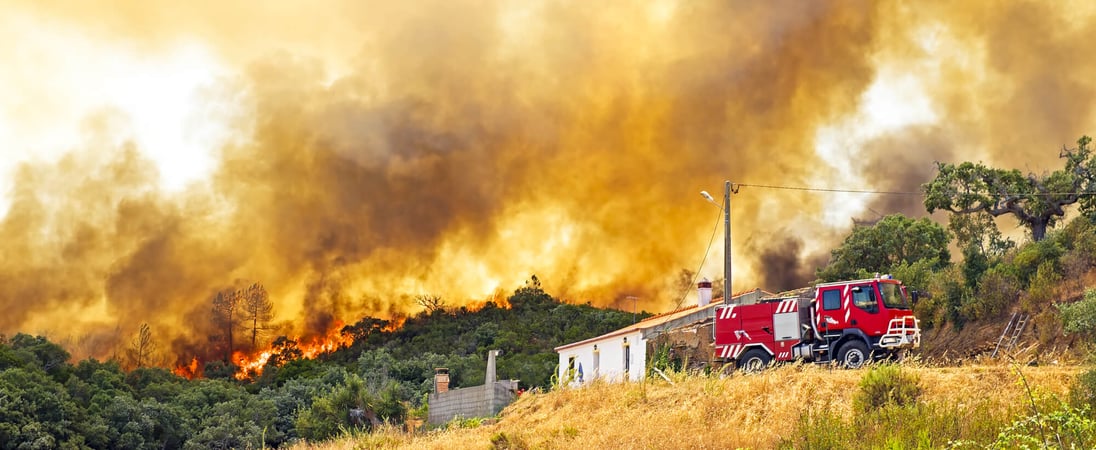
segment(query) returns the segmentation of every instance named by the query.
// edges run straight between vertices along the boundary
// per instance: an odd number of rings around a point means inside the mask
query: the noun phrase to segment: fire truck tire
[[[859,369],[871,359],[867,346],[862,342],[858,340],[852,340],[842,345],[838,354],[838,360],[843,367],[851,369]]]
[[[759,348],[753,348],[748,350],[740,356],[736,365],[742,372],[749,373],[759,372],[769,366],[772,357],[765,351]]]

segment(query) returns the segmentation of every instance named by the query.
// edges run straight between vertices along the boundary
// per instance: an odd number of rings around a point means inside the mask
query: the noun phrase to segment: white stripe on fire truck
[[[733,344],[724,347],[721,353],[721,357],[726,358],[736,358],[742,350],[743,344]]]

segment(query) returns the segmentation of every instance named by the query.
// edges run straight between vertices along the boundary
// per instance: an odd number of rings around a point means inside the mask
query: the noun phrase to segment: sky
[[[692,272],[711,279],[722,277],[722,252],[719,211],[698,194],[703,189],[718,197],[725,179],[746,185],[732,199],[734,288],[790,289],[806,285],[857,220],[895,213],[925,216],[919,197],[766,189],[757,185],[912,192],[934,175],[934,162],[976,161],[1038,173],[1059,167],[1058,150],[1095,131],[1096,8],[1089,2],[651,1],[647,2],[463,1],[80,2],[0,0],[0,284],[0,333],[39,332],[69,343],[79,355],[104,355],[124,345],[142,323],[151,323],[175,354],[199,352],[209,325],[209,301],[217,291],[259,282],[270,290],[281,332],[309,334],[368,315],[387,318],[417,312],[416,295],[439,295],[450,305],[472,305],[506,296],[535,274],[549,292],[567,301],[625,308],[668,311],[691,291]]]

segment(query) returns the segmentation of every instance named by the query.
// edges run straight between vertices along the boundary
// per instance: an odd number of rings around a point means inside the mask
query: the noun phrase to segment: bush
[[[993,268],[983,274],[977,290],[977,294],[972,298],[970,303],[964,306],[963,314],[974,320],[979,320],[994,317],[1005,311],[1020,295],[1018,281],[1010,275]]]
[[[854,398],[854,410],[865,413],[881,408],[887,405],[907,406],[916,404],[922,393],[919,377],[913,373],[903,371],[900,366],[892,364],[887,364],[874,367],[862,378],[859,385],[860,390]]]
[[[1060,405],[1057,409],[1047,413],[1040,412],[1016,420],[1000,432],[996,441],[987,448],[997,449],[1032,448],[1048,448],[1050,444],[1055,444],[1057,448],[1096,448],[1096,420],[1092,419],[1088,407],[1074,408],[1067,405]]]
[[[1070,304],[1062,304],[1057,306],[1061,313],[1062,323],[1066,332],[1073,333],[1079,333],[1090,336],[1096,328],[1096,289],[1091,289],[1085,292],[1084,298],[1080,301]]]
[[[1038,312],[1043,310],[1045,305],[1058,298],[1058,292],[1061,286],[1062,276],[1056,261],[1045,261],[1037,268],[1035,276],[1032,279],[1025,296],[1022,297],[1021,306],[1028,312]]]
[[[1096,409],[1096,369],[1089,369],[1079,375],[1073,382],[1070,389],[1070,403],[1076,407],[1087,407]]]

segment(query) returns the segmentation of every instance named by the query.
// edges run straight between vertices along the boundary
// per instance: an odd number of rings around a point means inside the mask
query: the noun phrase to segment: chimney
[[[712,298],[712,282],[705,278],[698,283],[698,306],[703,307],[707,305],[711,302]]]
[[[435,368],[434,389],[435,393],[440,393],[447,392],[449,387],[449,368]]]
[[[486,385],[490,385],[496,382],[496,358],[499,353],[501,353],[501,350],[490,350],[488,353],[488,359],[486,371],[485,382]]]

